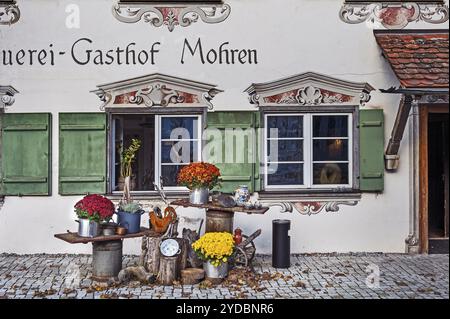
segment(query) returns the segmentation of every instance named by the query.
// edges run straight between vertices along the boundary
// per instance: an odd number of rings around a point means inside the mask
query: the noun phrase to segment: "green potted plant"
[[[124,179],[123,197],[119,204],[118,213],[117,211],[119,225],[127,228],[128,233],[136,233],[140,231],[141,216],[144,212],[141,205],[133,200],[131,196],[131,190],[130,186],[132,174],[132,166],[136,159],[136,155],[141,146],[141,141],[137,139],[132,139],[130,146],[122,151],[121,156],[121,175]]]

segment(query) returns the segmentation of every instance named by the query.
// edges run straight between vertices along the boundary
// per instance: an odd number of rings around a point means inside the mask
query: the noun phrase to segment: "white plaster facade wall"
[[[76,228],[73,205],[81,197],[63,197],[58,194],[58,112],[98,112],[100,103],[97,97],[88,91],[95,89],[96,85],[157,72],[215,84],[225,91],[213,100],[216,110],[250,110],[255,108],[248,103],[248,96],[242,91],[252,83],[270,81],[307,71],[313,71],[348,80],[369,83],[377,89],[390,87],[398,83],[388,64],[382,57],[370,27],[363,24],[351,25],[343,23],[338,16],[342,0],[226,0],[232,7],[232,14],[226,21],[216,25],[210,25],[199,22],[187,28],[178,27],[171,33],[165,28],[155,28],[144,23],[128,24],[120,23],[111,15],[112,0],[41,0],[37,1],[21,0],[20,5],[22,17],[18,24],[8,27],[0,27],[0,49],[34,49],[47,48],[52,42],[55,50],[69,51],[64,57],[57,57],[56,66],[0,66],[0,84],[13,86],[20,91],[13,106],[6,112],[53,112],[53,197],[7,197],[0,214],[0,252],[23,253],[90,253],[91,245],[70,245],[54,238],[53,234]],[[401,163],[397,173],[386,173],[384,194],[363,194],[361,202],[355,207],[342,206],[339,213],[324,213],[314,216],[303,216],[298,213],[280,214],[276,207],[264,216],[236,215],[235,224],[243,228],[246,234],[262,227],[263,234],[256,242],[260,253],[271,253],[271,220],[278,218],[292,219],[292,252],[404,252],[409,220],[409,179],[408,132],[400,149]],[[95,48],[108,49],[136,42],[137,47],[148,50],[153,42],[159,41],[163,44],[154,66],[93,66],[78,66],[70,59],[70,49],[74,41],[83,37],[92,38]],[[227,40],[232,48],[258,49],[259,65],[202,65],[198,59],[188,59],[184,65],[180,63],[182,45],[185,38],[194,42],[200,37],[205,48],[216,48]],[[389,139],[400,97],[374,92],[366,108],[384,108],[386,124],[386,144]],[[79,4],[81,11],[81,29],[67,29],[65,7],[71,3]],[[140,253],[140,240],[125,240],[124,253]],[[422,23],[412,24],[411,28],[448,28],[448,24],[436,26]],[[181,209],[182,215],[203,216],[201,211]]]

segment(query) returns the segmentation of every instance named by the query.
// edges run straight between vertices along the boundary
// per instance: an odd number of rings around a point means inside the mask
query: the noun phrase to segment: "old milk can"
[[[114,240],[116,241],[93,242],[93,275],[94,279],[99,280],[106,280],[117,277],[119,273],[122,268],[122,240]]]
[[[233,233],[233,229],[234,213],[225,211],[213,210],[209,209],[206,213],[206,232],[224,232]]]

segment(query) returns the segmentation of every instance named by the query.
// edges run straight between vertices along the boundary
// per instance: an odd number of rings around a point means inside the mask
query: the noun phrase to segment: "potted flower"
[[[79,224],[78,235],[82,237],[97,237],[100,233],[100,222],[106,222],[110,220],[113,215],[115,211],[115,207],[113,203],[108,199],[100,195],[87,195],[81,200],[75,204],[74,208],[79,220],[77,221]]]
[[[204,268],[207,278],[212,279],[223,279],[227,277],[228,273],[228,260],[233,254],[235,247],[235,243],[232,234],[225,232],[214,232],[210,233],[205,233],[199,240],[192,244],[192,247],[200,259],[204,261]]]
[[[209,200],[209,191],[219,184],[219,179],[221,175],[220,171],[215,165],[207,163],[201,162],[196,163],[192,163],[186,166],[181,169],[178,175],[178,184],[187,187],[190,191],[190,202],[193,204],[207,204]]]
[[[141,216],[144,212],[141,205],[137,202],[133,201],[128,202],[120,201],[118,210],[117,214],[118,218],[118,224],[123,227],[127,228],[127,232],[131,234],[140,232]]]

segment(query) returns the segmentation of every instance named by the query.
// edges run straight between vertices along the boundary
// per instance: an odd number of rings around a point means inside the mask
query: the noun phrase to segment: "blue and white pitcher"
[[[235,194],[235,200],[237,205],[240,206],[245,206],[245,205],[248,201],[250,198],[250,194],[249,187],[246,185],[240,185],[238,189],[236,189]]]

